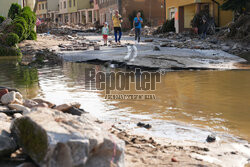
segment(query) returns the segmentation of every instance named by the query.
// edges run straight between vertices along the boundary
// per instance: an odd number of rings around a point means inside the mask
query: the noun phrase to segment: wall
[[[17,3],[21,5],[22,7],[23,4],[21,0],[0,0],[0,16],[8,17],[6,16],[8,16],[8,12],[10,7],[12,3]]]
[[[68,7],[67,9],[68,4],[68,0],[59,0],[59,12],[60,14],[67,13],[68,13]],[[66,7],[64,9],[64,1],[66,3]]]
[[[82,9],[86,9],[93,8],[93,4],[90,3],[90,0],[78,0],[78,10]]]
[[[45,0],[42,1],[40,0],[37,5],[36,15],[47,14],[47,1]]]
[[[71,0],[67,0],[68,2],[68,7],[67,5],[68,11],[68,13],[72,13],[77,12],[77,10],[78,0]],[[69,2],[70,4],[70,1],[71,1],[71,8],[70,6]]]
[[[125,0],[127,1],[122,1],[122,12],[125,24],[128,25],[126,24],[130,25],[129,15],[131,15],[133,11],[135,11],[142,10],[144,14],[146,20],[154,26],[162,24],[164,20],[164,8],[162,8],[164,4],[163,5],[163,0]]]
[[[47,0],[48,4],[48,11],[59,11],[59,0]]]
[[[184,6],[184,28],[192,28],[190,22],[191,24],[191,21],[193,18],[195,14],[195,4],[190,5]]]

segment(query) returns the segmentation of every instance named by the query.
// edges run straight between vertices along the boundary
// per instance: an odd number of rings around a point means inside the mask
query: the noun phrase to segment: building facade
[[[131,28],[132,23],[131,25],[132,20],[128,18],[130,18],[132,14],[136,11],[142,11],[144,15],[144,23],[154,26],[160,25],[164,22],[165,18],[164,0],[98,0],[99,10],[100,19],[100,23],[108,22],[112,29],[112,16],[115,10],[119,10],[119,11],[122,16],[123,20],[124,21],[122,26],[127,29]]]
[[[48,12],[47,8],[48,8],[47,0],[38,0],[36,14],[39,19],[46,19],[47,17]]]
[[[223,0],[171,0],[166,0],[166,18],[168,19],[175,18],[175,25],[176,31],[177,33],[182,32],[191,28],[191,21],[195,15],[195,14],[200,12],[202,10],[207,9],[212,17],[214,17],[216,25],[220,27],[227,25],[227,24],[233,20],[233,12],[231,11],[224,11],[220,9],[220,6],[223,2]]]

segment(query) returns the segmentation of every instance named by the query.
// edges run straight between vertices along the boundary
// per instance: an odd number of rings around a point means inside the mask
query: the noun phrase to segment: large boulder
[[[22,105],[18,104],[10,104],[7,106],[11,109],[15,109],[14,110],[20,111],[24,114],[26,114],[30,112],[31,110],[28,108]]]
[[[18,104],[22,104],[23,102],[23,98],[21,94],[18,92],[12,91],[8,93],[3,95],[1,98],[1,100],[2,104],[6,105],[15,103]]]
[[[113,165],[119,167],[124,166],[124,142],[103,129],[99,124],[97,124],[93,118],[86,114],[80,117],[47,108],[34,108],[30,113],[20,118],[15,119],[11,127],[11,131],[16,140],[25,153],[29,155],[38,165],[49,167],[67,167],[71,166],[104,167]]]
[[[16,150],[17,146],[15,142],[11,136],[10,135],[9,131],[11,123],[10,117],[9,117],[5,114],[4,113],[0,113],[0,160],[1,158],[1,157],[8,156]]]

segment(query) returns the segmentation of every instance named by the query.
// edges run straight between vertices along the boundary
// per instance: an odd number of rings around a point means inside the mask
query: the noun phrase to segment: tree
[[[221,8],[224,10],[231,10],[239,14],[245,13],[244,12],[248,2],[250,1],[248,0],[224,0],[226,1],[222,4]]]

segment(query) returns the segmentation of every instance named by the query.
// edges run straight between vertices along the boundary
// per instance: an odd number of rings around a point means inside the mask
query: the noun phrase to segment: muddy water
[[[27,98],[42,97],[47,99],[57,104],[73,101],[79,101],[85,110],[92,113],[100,119],[131,123],[131,122],[144,121],[154,124],[152,130],[156,135],[175,136],[180,137],[184,131],[197,131],[191,128],[187,129],[185,124],[181,127],[173,128],[174,122],[186,123],[195,127],[199,127],[215,131],[224,132],[235,135],[250,141],[250,71],[187,71],[169,72],[161,76],[161,83],[157,84],[156,91],[139,92],[132,89],[126,92],[112,92],[115,94],[152,94],[157,99],[149,100],[115,100],[105,99],[105,94],[103,91],[89,90],[85,90],[85,78],[84,73],[86,68],[94,68],[100,71],[119,71],[119,69],[111,69],[103,66],[80,63],[72,63],[66,62],[61,66],[53,67],[33,68],[17,66],[15,60],[7,59],[0,59],[0,86],[6,86],[18,88]],[[195,132],[190,138],[197,138]],[[191,135],[187,133],[188,134],[182,138],[187,139],[184,137]],[[171,132],[176,131],[176,133]]]

